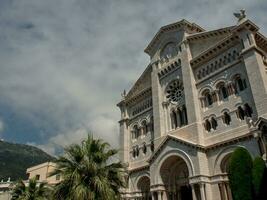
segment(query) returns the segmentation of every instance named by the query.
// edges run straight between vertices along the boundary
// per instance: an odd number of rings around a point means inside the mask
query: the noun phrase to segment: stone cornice
[[[144,166],[131,169],[129,169],[129,174],[135,173],[141,171],[148,170],[149,168],[149,164],[145,165]]]
[[[152,88],[150,87],[148,88],[147,88],[141,91],[137,94],[133,96],[130,98],[126,99],[125,103],[128,105],[130,105],[139,101],[139,100],[144,98],[147,97],[152,94]]]
[[[246,29],[253,32],[257,32],[259,29],[259,27],[251,21],[249,20],[247,20],[245,21],[234,28],[233,29],[232,31],[235,32],[240,32],[244,30],[245,29]]]
[[[199,32],[206,31],[195,23],[191,23],[184,19],[183,20],[161,27],[159,31],[156,34],[152,40],[145,49],[144,52],[150,55],[151,52],[156,43],[159,42],[160,39],[162,35],[166,32],[172,31],[174,30],[178,30],[182,28],[183,28],[189,31],[194,32]]]
[[[159,78],[162,78],[168,74],[174,71],[178,68],[181,67],[181,64],[176,61],[175,61],[171,63],[170,63],[163,68],[159,70],[158,74]]]
[[[266,54],[267,50],[267,38],[263,35],[261,33],[257,32],[255,35],[255,39],[257,46],[263,50],[263,52],[264,50]]]
[[[213,46],[209,48],[208,49],[197,56],[190,61],[192,68],[195,68],[200,65],[208,61],[218,55],[223,51],[224,51],[238,43],[240,40],[238,36],[236,35],[230,35],[221,41],[217,43]]]
[[[231,27],[227,27],[215,30],[202,32],[200,33],[193,34],[186,37],[189,42],[195,41],[200,39],[204,39],[216,36],[228,34],[231,34],[231,30],[236,26],[229,26]]]

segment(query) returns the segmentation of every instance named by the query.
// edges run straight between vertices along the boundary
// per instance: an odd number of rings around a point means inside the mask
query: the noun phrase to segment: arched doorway
[[[162,179],[165,189],[166,198],[169,200],[192,200],[192,192],[191,187],[189,184],[189,173],[188,168],[186,163],[181,157],[173,155],[169,157],[165,160],[161,166],[160,171],[160,175]]]
[[[150,193],[150,181],[149,177],[145,176],[144,176],[140,178],[137,183],[137,187],[138,189],[141,193],[141,197],[140,199],[144,200],[148,200],[152,199]]]

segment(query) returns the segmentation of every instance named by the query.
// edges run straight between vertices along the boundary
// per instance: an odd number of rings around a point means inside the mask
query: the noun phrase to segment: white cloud
[[[263,1],[237,0],[218,1],[204,0],[200,1],[186,0],[179,1],[175,0],[165,1],[157,0],[145,1],[115,0],[111,1],[83,0],[78,1],[68,0],[22,0],[0,2],[0,58],[1,62],[0,75],[0,105],[7,106],[12,109],[17,116],[31,124],[45,131],[36,132],[39,136],[39,141],[33,141],[25,135],[25,140],[40,146],[47,151],[53,153],[57,147],[78,141],[86,135],[84,130],[91,130],[97,137],[101,137],[116,146],[118,145],[118,121],[120,116],[119,111],[116,107],[116,103],[120,100],[120,94],[123,89],[127,89],[138,77],[149,62],[148,56],[144,54],[143,50],[157,31],[160,26],[185,18],[196,23],[208,29],[231,25],[236,23],[232,13],[241,8],[247,9],[249,17],[261,26],[266,25],[265,20],[266,5]],[[15,122],[11,126],[21,126]]]

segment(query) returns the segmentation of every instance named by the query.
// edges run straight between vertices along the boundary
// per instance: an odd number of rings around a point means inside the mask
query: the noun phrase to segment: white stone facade
[[[121,161],[128,163],[129,176],[127,189],[122,192],[123,199],[186,200],[231,200],[231,193],[228,182],[227,174],[229,157],[236,147],[244,147],[251,153],[252,157],[259,156],[265,157],[267,132],[267,39],[259,32],[259,28],[248,19],[242,19],[237,25],[210,31],[206,31],[199,26],[184,20],[162,27],[149,44],[145,51],[151,58],[150,63],[128,93],[124,93],[121,101],[118,105],[121,111],[120,129]]]

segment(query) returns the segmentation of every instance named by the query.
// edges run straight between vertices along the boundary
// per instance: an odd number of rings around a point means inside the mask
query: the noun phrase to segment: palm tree
[[[107,199],[112,200],[119,199],[119,189],[125,186],[125,178],[126,176],[125,165],[119,161],[114,162],[114,157],[118,152],[116,149],[111,149],[109,144],[99,139],[93,139],[93,137],[88,135],[88,138],[82,141],[80,145],[76,144],[71,145],[65,148],[65,155],[59,157],[56,161],[57,166],[55,171],[50,175],[60,174],[63,180],[57,185],[55,187],[54,199],[61,200],[100,200]]]
[[[22,180],[18,181],[12,191],[12,196],[11,200],[48,200],[50,195],[50,193],[49,195],[50,189],[45,182],[38,184],[35,178],[32,179],[30,179],[28,185],[25,185],[25,184]]]

